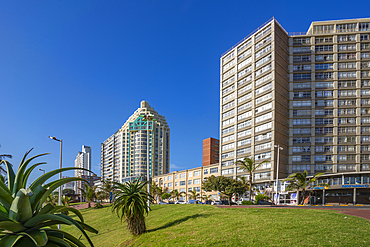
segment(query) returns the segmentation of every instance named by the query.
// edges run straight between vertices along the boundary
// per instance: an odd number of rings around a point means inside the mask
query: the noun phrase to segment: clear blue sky
[[[93,171],[100,174],[100,144],[117,130],[139,106],[141,100],[147,100],[153,108],[166,117],[171,129],[171,171],[202,166],[202,140],[211,136],[217,138],[219,134],[219,59],[221,54],[274,15],[287,31],[306,31],[312,21],[369,17],[370,1],[357,1],[353,4],[347,1],[312,1],[308,2],[278,1],[78,1],[61,1],[1,1],[0,6],[0,74],[1,96],[0,153],[8,153],[14,156],[11,162],[17,167],[24,153],[34,146],[33,155],[50,151],[50,156],[38,160],[49,162],[44,168],[49,171],[59,166],[59,143],[48,139],[49,135],[64,139],[63,156],[63,166],[74,166],[74,160],[82,145],[91,145],[93,154],[92,161]]]

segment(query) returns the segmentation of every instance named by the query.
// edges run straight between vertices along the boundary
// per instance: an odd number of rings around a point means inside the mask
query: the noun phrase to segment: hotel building
[[[256,162],[267,161],[254,174],[254,179],[260,189],[268,188],[276,178],[278,145],[284,149],[280,153],[278,177],[282,179],[293,173],[307,170],[310,175],[320,172],[327,173],[318,181],[330,184],[327,188],[316,187],[315,195],[318,203],[333,202],[369,203],[370,191],[369,187],[370,171],[370,18],[313,22],[306,33],[289,33],[273,18],[239,42],[221,56],[220,63],[220,174],[227,176],[246,175],[235,166],[236,161],[247,156],[252,157]]]
[[[149,166],[150,177],[165,174],[169,172],[170,160],[170,129],[164,116],[158,114],[146,101],[142,101],[139,108],[132,114],[119,130],[101,144],[101,176],[102,180],[108,180],[121,182],[125,182],[137,178],[142,175],[146,176],[147,172],[147,163]],[[153,120],[145,121],[142,116],[146,114],[153,116]],[[147,152],[149,152],[149,159],[147,162]],[[149,143],[149,151],[148,148],[148,141]]]
[[[203,140],[203,166],[207,166],[213,164],[219,163],[219,140],[211,137],[208,138]]]

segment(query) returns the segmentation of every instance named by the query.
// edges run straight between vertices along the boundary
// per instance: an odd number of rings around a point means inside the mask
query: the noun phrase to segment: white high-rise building
[[[82,148],[82,152],[78,152],[77,156],[75,160],[75,167],[84,168],[90,170],[91,170],[91,148],[92,147],[83,145]],[[90,172],[82,170],[75,170],[75,175],[76,177],[80,177],[82,175],[90,175]]]
[[[149,165],[149,173],[151,177],[163,174],[169,173],[170,145],[170,129],[164,116],[158,114],[146,101],[142,101],[139,108],[132,114],[119,130],[101,144],[101,176],[102,180],[108,180],[124,182],[147,174],[147,164]],[[145,121],[142,116],[146,114],[153,116],[154,121]],[[149,139],[149,162],[147,163],[147,142]]]

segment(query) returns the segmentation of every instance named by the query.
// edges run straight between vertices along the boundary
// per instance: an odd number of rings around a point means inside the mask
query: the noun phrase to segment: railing
[[[260,30],[270,22],[276,18],[273,17],[271,18],[260,26],[255,30],[245,37],[240,41],[233,46],[221,55],[221,57],[222,57],[228,53],[240,44],[250,37],[258,31]]]
[[[288,35],[291,36],[308,35],[307,34],[307,32],[289,32]]]

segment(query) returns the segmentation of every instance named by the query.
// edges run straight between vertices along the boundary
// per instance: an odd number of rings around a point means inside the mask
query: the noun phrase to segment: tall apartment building
[[[149,159],[148,163],[150,167],[150,177],[168,173],[170,169],[170,129],[164,116],[158,114],[146,101],[142,101],[139,108],[132,114],[119,130],[101,144],[101,176],[102,180],[109,180],[121,182],[125,182],[147,174],[147,141],[149,141]],[[142,115],[151,114],[156,121],[144,121]],[[149,137],[147,134],[149,131]]]
[[[91,170],[91,148],[92,147],[83,145],[82,147],[82,151],[77,154],[75,161],[75,167],[89,169],[87,170]],[[90,175],[91,174],[87,171],[79,170],[75,170],[75,177],[80,177],[83,175],[88,176],[86,175]]]
[[[219,163],[219,140],[211,137],[208,138],[203,140],[203,166],[207,166],[213,164]]]
[[[280,154],[280,167],[279,178],[283,178],[292,173],[306,170],[311,174],[322,172],[328,173],[318,182],[327,182],[331,193],[322,192],[321,197],[335,201],[336,189],[341,191],[343,201],[345,193],[349,200],[355,202],[361,200],[368,204],[370,192],[366,189],[356,192],[356,188],[366,188],[370,178],[370,18],[313,22],[307,32],[288,34],[274,18],[234,46],[221,57],[221,88],[220,92],[221,132],[221,174],[236,175],[235,160],[247,156],[255,158],[257,162],[264,160],[269,161],[254,175],[257,182],[275,180],[277,151],[276,144],[284,147]]]

